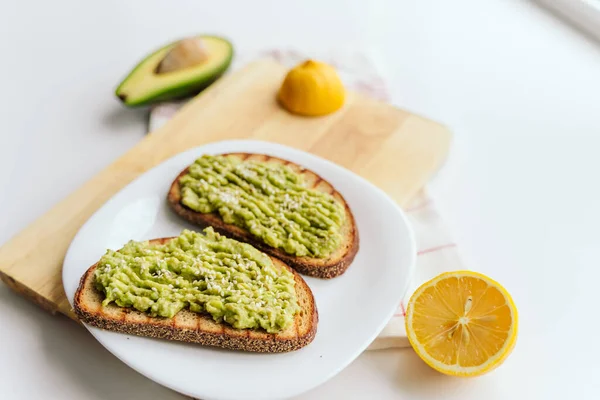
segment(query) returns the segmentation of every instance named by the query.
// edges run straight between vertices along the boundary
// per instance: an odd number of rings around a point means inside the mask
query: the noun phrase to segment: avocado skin
[[[150,105],[161,102],[176,100],[195,95],[210,85],[223,75],[230,65],[234,55],[234,51],[232,43],[228,40],[222,37],[213,35],[197,35],[206,38],[214,38],[225,42],[229,47],[228,57],[224,59],[218,68],[214,70],[214,73],[208,76],[204,76],[192,83],[171,86],[149,97],[146,97],[132,101],[128,99],[126,94],[120,93],[121,88],[138,69],[145,65],[146,61],[156,53],[176,43],[177,41],[168,44],[152,52],[135,66],[136,67],[123,79],[115,91],[115,95],[125,105],[129,107],[140,107]]]

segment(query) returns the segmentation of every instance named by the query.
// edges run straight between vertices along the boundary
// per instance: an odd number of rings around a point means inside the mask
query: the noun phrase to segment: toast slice
[[[182,310],[172,318],[153,317],[131,308],[120,307],[113,303],[102,307],[104,294],[97,290],[94,284],[94,274],[97,264],[90,267],[81,279],[74,300],[74,311],[81,321],[99,328],[133,335],[195,343],[203,345],[243,351],[273,353],[294,351],[308,345],[315,337],[318,320],[318,313],[312,292],[304,280],[288,266],[279,260],[272,257],[274,265],[278,268],[286,268],[294,273],[297,298],[301,309],[295,316],[294,324],[285,330],[276,334],[267,332],[261,329],[236,329],[226,324],[215,322],[210,315],[192,312],[186,309]],[[162,238],[149,241],[161,245],[172,238]]]
[[[202,213],[194,211],[181,203],[181,194],[179,179],[188,172],[188,168],[182,171],[173,182],[168,194],[168,202],[175,212],[188,221],[202,227],[211,226],[218,232],[239,241],[246,242],[266,253],[281,260],[302,274],[315,277],[329,279],[343,274],[352,262],[359,249],[359,235],[352,212],[342,195],[329,183],[315,173],[289,161],[266,155],[246,153],[229,153],[221,155],[229,157],[237,157],[243,160],[252,160],[261,162],[285,164],[296,172],[302,175],[308,187],[330,194],[344,205],[346,213],[345,223],[342,227],[343,240],[339,248],[327,258],[320,258],[305,256],[297,256],[288,254],[280,249],[272,247],[252,235],[246,230],[235,225],[225,223],[218,213]]]

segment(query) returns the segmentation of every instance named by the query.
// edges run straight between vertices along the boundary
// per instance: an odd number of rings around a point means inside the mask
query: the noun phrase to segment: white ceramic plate
[[[201,155],[234,152],[264,153],[293,161],[317,173],[333,184],[348,202],[355,216],[360,236],[360,249],[353,263],[342,276],[329,280],[305,278],[314,293],[319,314],[319,323],[314,341],[304,348],[294,352],[279,354],[258,354],[223,350],[191,344],[114,333],[86,326],[98,341],[126,364],[158,383],[190,396],[205,399],[279,399],[300,394],[328,380],[350,363],[373,341],[392,316],[406,291],[413,271],[416,248],[412,232],[402,211],[383,191],[349,171],[328,161],[298,150],[272,143],[256,141],[223,141],[196,148],[177,155],[142,175],[114,196],[88,220],[75,237],[67,253],[63,268],[64,289],[71,304],[80,279],[84,272],[102,256],[107,248],[118,249],[130,239],[139,240],[178,235],[183,228],[199,229],[186,223],[172,212],[166,202],[166,193],[176,175]]]

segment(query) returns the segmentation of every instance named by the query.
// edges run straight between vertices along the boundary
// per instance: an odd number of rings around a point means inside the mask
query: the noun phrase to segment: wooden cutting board
[[[149,134],[137,145],[13,238],[0,248],[0,277],[7,285],[53,313],[59,312],[76,319],[63,291],[61,276],[63,259],[73,237],[90,216],[112,196],[138,176],[168,158],[189,148],[224,139],[249,138],[271,141],[294,147],[321,156],[353,171],[379,186],[402,206],[422,187],[442,163],[449,149],[451,135],[445,127],[421,117],[351,92],[343,109],[329,116],[314,118],[293,116],[280,108],[275,99],[275,94],[286,72],[285,66],[266,60],[253,63],[238,72],[221,79],[186,105],[174,118],[161,128]]]

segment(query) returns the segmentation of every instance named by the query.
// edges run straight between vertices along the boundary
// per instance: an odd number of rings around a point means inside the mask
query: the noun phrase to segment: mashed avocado
[[[210,227],[204,230],[205,235],[187,230],[183,231],[180,236],[164,244],[131,241],[118,251],[108,250],[101,259],[95,272],[96,287],[106,295],[103,306],[113,302],[122,307],[131,307],[154,316],[172,317],[184,308],[200,313],[209,313],[215,321],[227,323],[237,329],[262,328],[271,333],[279,332],[290,326],[299,308],[296,297],[294,275],[285,268],[276,268],[268,256],[249,245],[221,236]]]
[[[331,195],[307,188],[301,175],[285,165],[252,161],[245,161],[232,157],[205,155],[198,159],[190,167],[188,173],[179,179],[182,195],[181,203],[191,209],[201,213],[217,212],[225,222],[244,228],[270,246],[281,249],[289,254],[299,256],[326,257],[332,254],[341,245],[342,237],[341,230],[346,216],[344,206]]]

